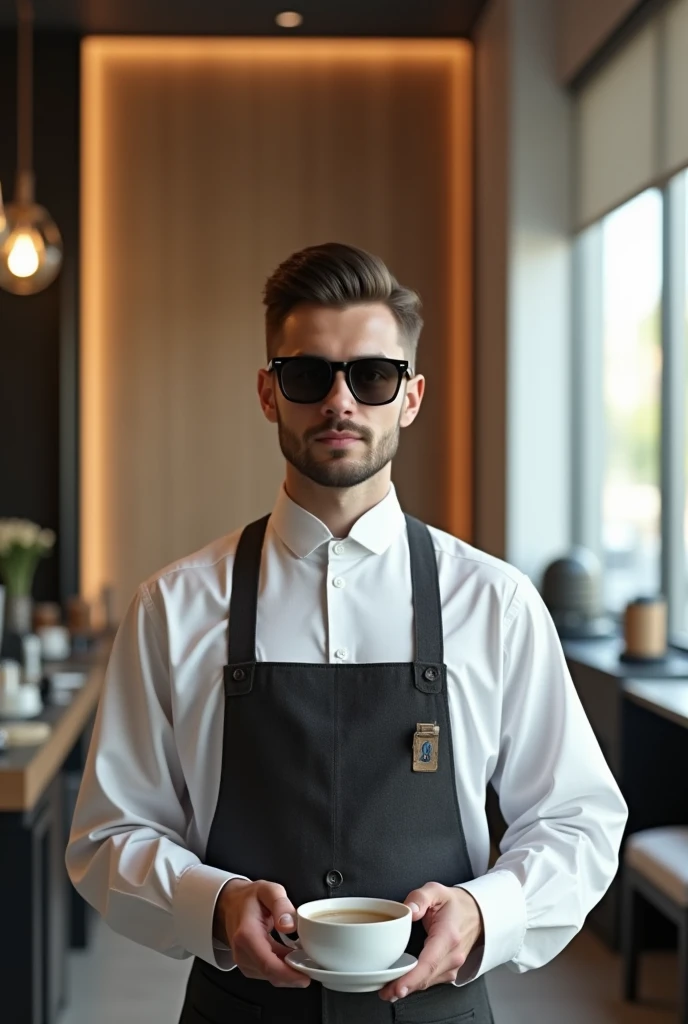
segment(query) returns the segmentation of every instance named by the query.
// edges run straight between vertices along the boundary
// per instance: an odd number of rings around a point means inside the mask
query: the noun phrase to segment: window
[[[661,189],[649,188],[579,234],[576,247],[577,303],[575,425],[575,540],[599,554],[603,567],[603,608],[620,618],[628,602],[639,595],[664,593],[668,600],[670,641],[688,649],[688,171],[681,171]]]
[[[574,220],[578,228],[575,250],[573,449],[573,520],[575,542],[592,549],[600,558],[604,568],[603,602],[607,611],[620,616],[630,598],[662,592],[668,600],[670,642],[688,649],[688,169],[688,121],[685,110],[688,33],[688,0],[659,4],[638,21],[612,53],[580,82],[575,94],[576,153]]]
[[[657,593],[661,588],[661,402],[662,368],[661,317],[662,283],[662,198],[659,190],[649,189],[607,216],[602,223],[602,393],[603,397],[602,510],[601,542],[604,570],[604,604],[609,611],[621,613],[628,601],[644,593]]]

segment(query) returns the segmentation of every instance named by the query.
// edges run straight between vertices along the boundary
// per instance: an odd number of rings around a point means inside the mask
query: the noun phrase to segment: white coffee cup
[[[13,699],[20,689],[21,683],[21,668],[20,663],[12,659],[3,659],[0,663],[0,700],[9,700]]]
[[[71,637],[67,628],[59,625],[41,626],[36,632],[40,639],[43,659],[50,661],[64,660],[70,657],[71,649]]]
[[[7,717],[33,717],[41,713],[44,707],[39,685],[26,683],[18,686],[16,690],[12,690],[8,693],[5,686],[0,691],[0,714]]]
[[[303,903],[297,910],[298,943],[279,933],[285,944],[297,949],[302,948],[312,960],[325,969],[342,972],[364,972],[385,970],[392,966],[404,953],[410,937],[413,911],[405,904],[390,900],[362,897],[339,897]],[[370,921],[340,922],[334,916],[345,912],[370,915]],[[377,914],[384,915],[385,920],[374,920]]]
[[[42,646],[40,637],[34,634],[25,634],[22,638],[23,670],[23,678],[24,684],[39,684],[42,679]]]

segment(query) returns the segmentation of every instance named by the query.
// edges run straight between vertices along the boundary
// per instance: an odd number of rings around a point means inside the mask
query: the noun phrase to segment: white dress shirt
[[[439,575],[456,780],[463,826],[475,880],[464,884],[482,909],[485,942],[464,965],[457,982],[463,984],[503,963],[520,972],[546,964],[574,937],[615,876],[627,808],[598,746],[574,688],[553,623],[533,583],[517,569],[431,527]],[[72,884],[115,931],[175,959],[197,956],[224,971],[234,967],[230,950],[212,937],[214,909],[221,888],[234,874],[202,863],[219,792],[222,755],[227,624],[238,530],[161,570],[139,587],[118,631],[110,657],[65,859]],[[410,662],[414,659],[410,564],[404,517],[392,486],[386,498],[357,521],[346,539],[335,539],[323,523],[290,500],[282,487],[266,533],[258,601],[257,660],[321,663]],[[486,785],[491,780],[498,793],[507,828],[496,864],[488,871],[490,847],[485,808]]]

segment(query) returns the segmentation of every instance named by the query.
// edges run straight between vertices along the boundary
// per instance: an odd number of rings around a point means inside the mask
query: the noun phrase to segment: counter
[[[624,682],[624,693],[627,699],[683,728],[688,730],[688,681],[680,680],[667,681],[663,680],[648,681],[635,679]],[[686,767],[688,773],[688,751],[686,757]],[[688,822],[688,803],[686,809],[686,819]]]
[[[603,753],[629,807],[629,819],[621,850],[622,858],[626,835],[652,827],[687,823],[688,819],[688,780],[685,729],[676,713],[677,703],[688,690],[688,653],[672,647],[663,662],[644,665],[619,660],[624,644],[620,637],[589,641],[563,641],[563,647],[574,684]],[[618,876],[588,918],[588,923],[612,948],[619,949],[621,883]],[[645,933],[648,947],[670,945],[673,940],[666,922],[648,907]]]
[[[102,684],[105,668],[104,664],[94,665],[86,670],[82,664],[70,663],[69,670],[88,672],[86,684],[75,692],[69,705],[46,704],[43,712],[31,721],[44,721],[52,726],[52,733],[41,745],[12,748],[5,752],[0,752],[0,812],[13,811],[27,812],[33,809],[60,770],[95,712]]]
[[[85,672],[87,677],[82,687],[71,692],[67,702],[52,702],[48,692],[43,712],[32,721],[46,721],[53,727],[50,734],[40,745],[12,748],[0,753],[0,903],[3,925],[0,931],[0,990],[3,996],[0,1017],[4,1024],[57,1024],[61,1009],[68,1000],[67,981],[67,958],[70,945],[85,945],[86,919],[89,909],[70,884],[65,865],[65,850],[76,796],[104,676],[109,645],[90,657],[44,667],[48,676],[52,670]]]

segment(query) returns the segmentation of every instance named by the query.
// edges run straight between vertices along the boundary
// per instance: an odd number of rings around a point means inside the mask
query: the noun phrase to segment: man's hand
[[[253,882],[242,879],[232,879],[222,888],[216,904],[213,926],[213,936],[231,948],[234,960],[241,973],[247,977],[267,981],[278,987],[306,988],[310,983],[310,979],[287,965],[283,960],[291,950],[270,935],[273,928],[288,934],[295,930],[296,912],[282,885],[262,880]]]
[[[393,1002],[413,992],[438,984],[454,982],[473,947],[483,941],[483,925],[481,912],[476,901],[466,890],[431,882],[410,893],[404,903],[413,908],[413,921],[422,920],[427,933],[427,938],[415,968],[407,974],[384,987],[379,994],[382,999]]]

